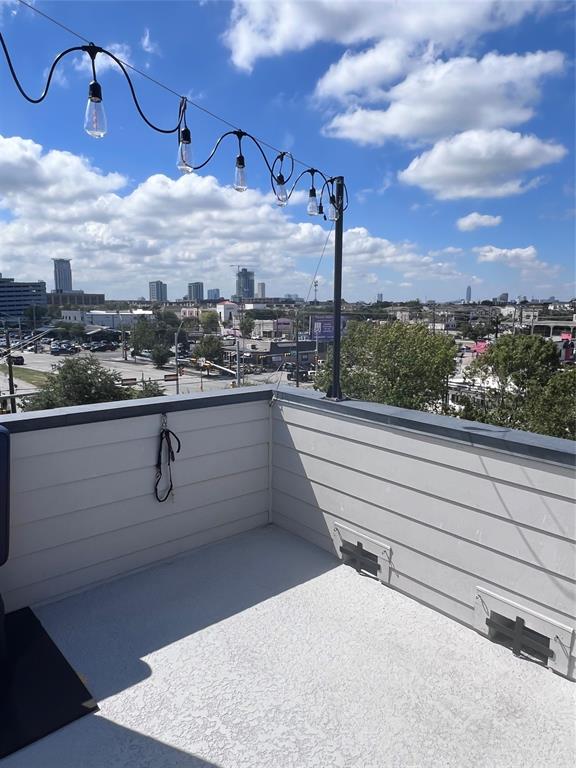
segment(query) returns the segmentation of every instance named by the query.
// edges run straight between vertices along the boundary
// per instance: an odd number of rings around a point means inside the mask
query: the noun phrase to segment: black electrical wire
[[[235,131],[238,130],[238,125],[234,124],[220,115],[202,106],[188,97],[183,97],[182,94],[129,63],[113,55],[106,51],[107,54],[124,67],[134,72],[167,92],[180,98],[186,98],[186,103],[222,123]],[[92,43],[87,38],[77,32],[25,0],[17,0],[20,4],[89,45]],[[288,154],[262,139],[253,135],[247,134],[258,143],[279,154]],[[312,168],[313,166],[291,155],[293,162],[307,168]],[[268,161],[267,164],[270,169]]]

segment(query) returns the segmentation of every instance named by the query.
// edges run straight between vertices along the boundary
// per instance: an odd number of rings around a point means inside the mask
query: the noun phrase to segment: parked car
[[[24,357],[21,355],[16,355],[12,354],[9,356],[13,365],[24,365]]]

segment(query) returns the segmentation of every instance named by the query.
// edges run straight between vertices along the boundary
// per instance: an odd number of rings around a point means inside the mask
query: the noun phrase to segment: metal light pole
[[[7,362],[9,389],[10,395],[11,411],[13,414],[17,412],[15,394],[13,372],[13,367],[11,351],[11,345],[9,333],[6,323],[5,324],[5,333],[7,354],[6,358]]]
[[[335,178],[335,193],[337,216],[335,224],[334,293],[334,306],[333,310],[334,324],[334,338],[332,383],[329,393],[329,398],[336,401],[343,400],[340,383],[341,339],[341,312],[342,290],[342,266],[343,244],[343,220],[344,198],[344,179],[341,175]]]

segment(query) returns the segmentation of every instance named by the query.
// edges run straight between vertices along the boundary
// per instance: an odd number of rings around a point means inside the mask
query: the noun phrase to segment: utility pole
[[[183,324],[184,320],[182,320],[178,328],[175,333],[174,341],[175,349],[175,357],[176,379],[176,393],[178,396],[180,392],[179,381],[179,376],[178,353],[178,342],[179,334]]]
[[[8,376],[11,408],[11,413],[16,414],[16,405],[13,373],[13,366],[11,352],[10,337],[8,329],[5,327],[5,336],[6,340]]]
[[[316,278],[314,281],[314,304],[317,305],[317,295],[319,282]]]
[[[236,337],[236,386],[239,388],[241,385],[241,377],[240,354],[240,339],[238,335]]]

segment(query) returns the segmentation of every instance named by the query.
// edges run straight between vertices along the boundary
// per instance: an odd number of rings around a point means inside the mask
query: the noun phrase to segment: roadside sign
[[[164,377],[164,381],[177,381],[178,379],[178,374],[174,373],[175,374],[165,374]]]
[[[126,378],[121,380],[121,384],[124,386],[128,386],[133,385],[137,383],[137,378]]]

